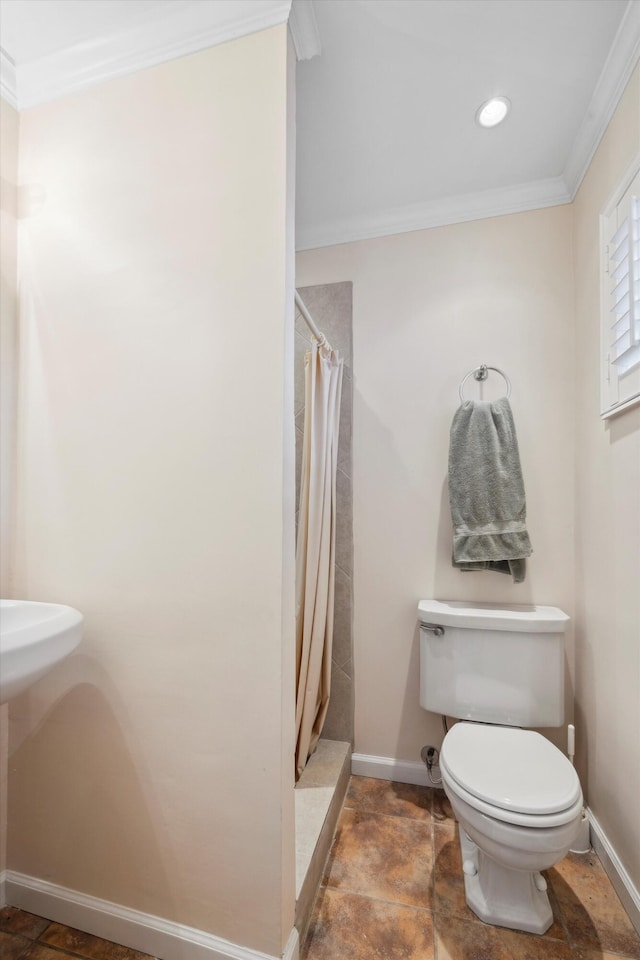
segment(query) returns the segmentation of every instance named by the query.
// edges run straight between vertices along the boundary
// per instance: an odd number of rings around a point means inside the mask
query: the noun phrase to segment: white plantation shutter
[[[637,162],[629,173],[608,205],[601,219],[601,237],[603,245],[603,259],[601,335],[603,370],[602,389],[602,417],[609,416],[640,401],[640,173]]]
[[[619,376],[640,364],[640,198],[630,194],[620,225],[608,243],[609,269],[612,303],[610,310],[610,337],[611,359],[616,365]]]

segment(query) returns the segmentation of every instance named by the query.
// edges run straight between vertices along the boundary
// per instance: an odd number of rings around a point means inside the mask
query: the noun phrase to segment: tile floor
[[[91,960],[152,960],[148,956],[132,949],[96,937],[11,907],[6,907],[0,910],[0,960]]]
[[[555,918],[551,928],[541,937],[484,924],[466,907],[456,824],[443,791],[360,777],[352,777],[302,953],[302,960],[616,960],[623,957],[640,960],[640,941],[596,855],[570,855],[546,874]]]

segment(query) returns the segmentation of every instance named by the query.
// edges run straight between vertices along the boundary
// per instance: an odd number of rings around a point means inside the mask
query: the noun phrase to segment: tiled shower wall
[[[352,467],[352,282],[337,283],[299,288],[299,292],[316,325],[344,360],[337,478],[335,600],[331,690],[330,702],[322,736],[327,739],[353,742],[354,721],[352,623],[353,596]],[[296,427],[296,510],[299,504],[304,418],[304,356],[312,339],[309,328],[296,310],[295,399]]]

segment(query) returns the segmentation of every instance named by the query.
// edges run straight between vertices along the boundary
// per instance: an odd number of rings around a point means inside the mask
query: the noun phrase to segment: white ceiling
[[[323,55],[297,65],[298,125],[298,247],[310,247],[570,200],[620,91],[619,74],[629,75],[639,47],[639,4],[616,0],[337,0],[313,0]],[[482,129],[473,121],[479,104],[495,95],[506,95],[512,102],[511,114],[500,128]],[[598,85],[615,40],[616,54],[609,63],[611,75]]]
[[[297,63],[297,246],[305,248],[570,201],[640,54],[640,0],[312,0],[294,0],[308,34],[314,11],[322,49],[321,56]],[[0,40],[10,59],[1,61],[21,107],[286,20],[292,0],[0,0]],[[473,122],[479,103],[498,93],[510,97],[513,112],[501,127],[484,131]]]

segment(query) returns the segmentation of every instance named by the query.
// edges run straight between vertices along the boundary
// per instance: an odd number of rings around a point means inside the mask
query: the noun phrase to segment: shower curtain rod
[[[295,302],[302,316],[315,339],[322,345],[327,346],[330,350],[331,347],[325,335],[319,331],[312,318],[297,289],[295,292]]]

